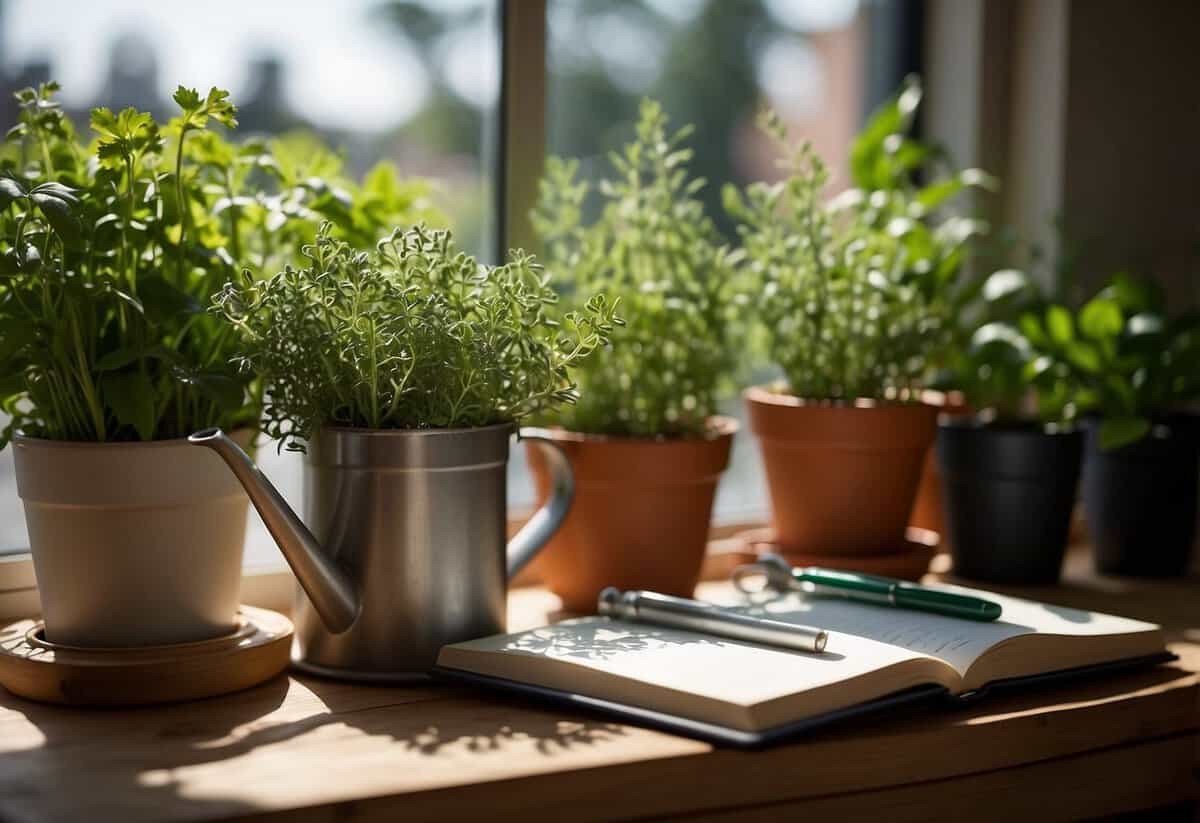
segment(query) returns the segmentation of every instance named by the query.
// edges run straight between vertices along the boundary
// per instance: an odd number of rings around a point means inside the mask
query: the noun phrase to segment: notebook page
[[[1153,624],[1097,613],[1044,604],[958,586],[940,584],[932,587],[984,597],[1002,605],[1002,618],[993,622],[976,622],[923,612],[859,603],[832,597],[804,597],[794,594],[772,600],[757,601],[748,606],[746,598],[735,595],[724,601],[724,605],[736,605],[749,614],[763,614],[788,622],[799,623],[873,639],[943,660],[964,676],[972,664],[992,647],[1009,638],[1030,634],[1069,636],[1103,636],[1156,630]]]
[[[675,710],[665,695],[681,693],[744,707],[835,684],[923,657],[905,649],[853,635],[830,632],[826,654],[809,654],[734,641],[702,634],[594,617],[566,621],[534,630],[479,639],[443,647],[438,665],[584,693],[595,693],[596,678],[587,672],[597,672],[625,680],[626,694],[616,694],[610,682],[599,696],[670,711]],[[545,662],[566,663],[571,667],[541,665]]]

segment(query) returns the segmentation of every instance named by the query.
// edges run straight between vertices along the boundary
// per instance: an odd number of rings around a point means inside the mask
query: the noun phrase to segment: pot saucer
[[[0,628],[0,685],[18,696],[37,701],[79,706],[131,706],[191,700],[239,691],[266,681],[287,669],[293,628],[287,617],[269,610],[241,606],[234,629],[224,636],[202,641],[168,645],[126,648],[87,648],[53,643],[45,638],[43,621],[26,619]]]
[[[772,552],[782,555],[792,566],[819,566],[833,569],[865,573],[916,581],[929,571],[929,563],[938,550],[939,534],[925,529],[911,527],[906,530],[905,541],[894,551],[880,554],[844,555],[798,552],[775,542],[773,530],[769,528],[754,529],[736,535],[754,553]]]

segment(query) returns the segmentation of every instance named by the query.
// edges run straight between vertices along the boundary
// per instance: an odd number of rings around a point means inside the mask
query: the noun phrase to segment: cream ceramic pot
[[[184,440],[105,444],[67,442],[18,437],[13,442],[17,487],[23,502],[47,639],[58,644],[92,647],[125,647],[190,642],[222,635],[233,628],[238,605],[248,498],[217,455],[191,446]],[[237,439],[248,444],[252,436],[246,432]]]

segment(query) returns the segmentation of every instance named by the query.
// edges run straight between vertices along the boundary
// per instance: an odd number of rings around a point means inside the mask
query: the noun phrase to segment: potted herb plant
[[[686,174],[692,152],[684,143],[691,129],[669,130],[667,117],[659,103],[647,100],[642,103],[634,140],[611,156],[612,174],[598,183],[598,205],[589,199],[590,185],[577,179],[578,162],[551,159],[541,186],[541,201],[533,217],[566,307],[578,306],[585,295],[602,288],[618,302],[624,323],[608,348],[585,360],[577,371],[580,401],[547,418],[549,436],[566,451],[576,476],[576,500],[565,524],[538,559],[537,571],[570,611],[594,611],[598,594],[606,585],[690,596],[700,575],[717,481],[728,463],[736,422],[717,414],[718,390],[733,372],[738,359],[737,307],[729,252],[695,194],[704,183]],[[550,477],[538,453],[529,454],[538,491],[546,495]],[[586,218],[591,208],[599,209],[595,219]]]
[[[1023,318],[1022,331],[1046,356],[1046,361],[1070,369],[1075,390],[1071,400],[1088,425],[1083,478],[1083,506],[1098,570],[1108,573],[1144,576],[1176,576],[1187,572],[1195,535],[1198,471],[1200,467],[1200,427],[1195,416],[1184,411],[1186,404],[1200,396],[1200,314],[1168,316],[1160,291],[1150,282],[1119,273],[1075,314],[1059,305],[1042,320]]]
[[[790,148],[782,122],[768,112],[763,126],[785,150],[783,182],[751,184],[743,194],[729,185],[725,191],[726,208],[740,221],[748,274],[761,298],[756,309],[769,358],[783,370],[783,383],[744,392],[751,424],[762,449],[772,503],[772,525],[776,547],[794,560],[904,576],[920,575],[928,562],[928,546],[906,542],[906,529],[923,461],[935,434],[937,408],[918,402],[933,358],[948,341],[952,295],[969,239],[983,229],[980,222],[957,216],[934,217],[964,188],[989,183],[985,174],[970,170],[916,185],[914,172],[931,169],[931,150],[907,136],[921,91],[911,80],[900,93],[873,116],[851,149],[851,165],[855,187],[826,202],[827,169],[806,143]]]
[[[244,368],[262,377],[270,401],[263,411],[267,433],[306,455],[306,526],[219,430],[195,433],[192,442],[218,451],[243,481],[309,597],[296,603],[296,658],[308,670],[343,677],[370,679],[424,676],[443,644],[503,631],[505,581],[545,542],[570,503],[570,472],[556,471],[556,499],[509,546],[505,564],[505,472],[510,438],[522,418],[575,399],[572,371],[607,340],[616,318],[604,295],[592,296],[571,313],[550,315],[558,298],[531,257],[518,250],[504,266],[486,267],[457,250],[449,233],[418,227],[393,233],[372,252],[361,252],[332,237],[327,225],[303,251],[309,262],[260,281],[249,275],[225,286],[215,308],[244,343]]]
[[[974,333],[957,366],[962,388],[979,414],[941,419],[936,443],[954,572],[957,576],[990,582],[1051,584],[1059,578],[1076,497],[1083,444],[1083,434],[1067,420],[1072,412],[1069,368],[1039,356],[1033,345],[1011,323],[986,321]],[[990,276],[982,289],[989,303],[1014,302],[1019,294],[1034,291],[1023,272],[1003,269]],[[1025,326],[1057,314],[1034,300],[1022,310]]]
[[[273,260],[291,237],[315,232],[316,214],[337,199],[315,177],[283,186],[279,164],[261,141],[235,147],[209,128],[214,123],[233,128],[236,112],[225,92],[215,89],[203,96],[182,86],[174,95],[180,113],[163,127],[144,111],[97,108],[90,117],[96,141],[85,148],[54,98],[55,83],[17,93],[22,113],[0,157],[0,328],[0,408],[11,418],[0,443],[13,442],[18,490],[23,500],[47,636],[55,642],[83,646],[128,646],[194,641],[229,631],[237,609],[246,512],[246,497],[214,456],[188,447],[184,437],[197,428],[215,424],[229,428],[248,446],[262,406],[259,386],[231,362],[238,352],[235,334],[204,310],[214,294],[239,266]]]

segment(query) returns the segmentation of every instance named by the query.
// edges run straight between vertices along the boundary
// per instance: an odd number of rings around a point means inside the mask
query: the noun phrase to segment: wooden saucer
[[[776,543],[771,528],[755,529],[737,535],[754,553],[773,552],[780,554],[793,566],[818,566],[834,569],[859,572],[916,581],[929,571],[930,562],[937,551],[939,539],[938,533],[924,529],[909,527],[907,531],[904,543],[894,551],[879,554],[839,555],[797,552]]]
[[[84,648],[56,644],[45,639],[43,622],[26,619],[0,628],[0,685],[16,695],[33,700],[75,706],[133,706],[189,700],[229,693],[257,685],[281,673],[288,665],[293,626],[285,616],[269,610],[241,606],[234,631],[214,639],[181,644],[126,648]]]

